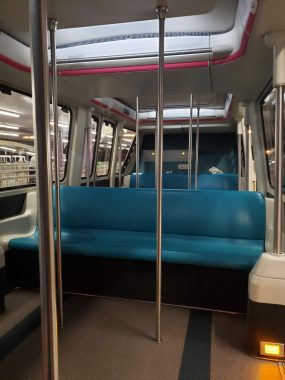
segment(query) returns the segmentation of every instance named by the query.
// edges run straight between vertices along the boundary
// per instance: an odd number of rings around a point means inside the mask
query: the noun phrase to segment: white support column
[[[284,100],[285,78],[285,31],[277,31],[266,34],[265,41],[268,46],[273,48],[273,61],[274,65],[273,72],[273,84],[276,89],[275,129],[275,178],[274,201],[274,229],[273,252],[274,255],[282,255],[282,247],[283,207],[283,201],[282,197],[283,193],[283,138],[284,116]]]

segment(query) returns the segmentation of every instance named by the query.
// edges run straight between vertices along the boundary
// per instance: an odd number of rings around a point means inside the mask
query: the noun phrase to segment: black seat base
[[[72,292],[147,301],[155,301],[156,277],[155,279],[156,268],[154,262],[137,261],[117,259],[109,259],[78,255],[65,255],[63,257],[63,288],[65,292]],[[163,263],[162,272],[162,299],[164,303],[233,312],[246,312],[247,302],[247,293],[248,273],[234,270],[177,264]],[[21,252],[11,251],[6,253],[6,263],[9,285],[20,287],[39,287],[39,281],[38,254],[34,252]]]

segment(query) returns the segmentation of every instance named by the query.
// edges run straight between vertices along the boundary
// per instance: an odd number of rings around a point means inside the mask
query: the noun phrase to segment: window
[[[127,156],[134,141],[135,137],[135,133],[132,131],[124,128],[123,131],[123,135],[121,141],[120,147],[119,148],[119,152],[117,166],[116,173],[119,173],[120,168],[119,167],[121,163],[121,170],[123,170],[124,164]],[[120,148],[121,150],[121,157],[119,157],[120,155]]]
[[[36,181],[35,170],[35,159],[34,136],[32,114],[32,97],[22,94],[1,86],[0,91],[0,188],[5,189],[30,185],[34,185]],[[61,180],[65,175],[69,136],[70,120],[70,110],[64,107],[58,107],[59,125],[60,136],[59,140],[60,150],[59,160],[60,166]],[[53,123],[52,119],[50,123],[51,127],[51,146],[53,146]],[[52,154],[52,163],[55,160]]]
[[[103,121],[101,131],[99,144],[98,155],[96,170],[96,174],[98,177],[103,176],[107,176],[109,172],[111,156],[113,143],[114,131],[114,125],[107,121]]]
[[[62,181],[65,177],[69,144],[71,113],[68,108],[58,106],[58,121],[59,137],[58,141],[59,147],[59,160],[60,180]],[[53,128],[54,124],[52,118],[50,123],[51,129],[51,146],[52,152],[53,174],[53,180],[54,178],[54,162],[53,143],[54,137]],[[50,108],[50,112],[52,115],[52,105]]]
[[[270,93],[264,100],[261,105],[262,113],[264,134],[265,144],[265,151],[267,163],[268,173],[270,185],[274,188],[275,174],[275,113],[276,93],[274,88]],[[283,178],[284,178],[283,182],[285,182],[285,177],[283,172]],[[285,102],[285,96],[284,98],[284,104]],[[283,162],[284,160],[284,156],[283,154]],[[285,151],[284,146],[284,153]]]
[[[92,115],[91,120],[91,128],[85,130],[85,138],[83,156],[81,178],[86,178],[87,176],[87,171],[89,166],[89,173],[88,175],[90,178],[93,172],[94,164],[95,147],[96,145],[96,139],[98,131],[98,127],[99,123],[97,117]],[[88,142],[87,133],[89,133],[89,154],[88,151]]]

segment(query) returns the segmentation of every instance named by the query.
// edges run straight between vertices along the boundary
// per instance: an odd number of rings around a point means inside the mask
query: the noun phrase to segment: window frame
[[[265,122],[264,118],[263,109],[264,101],[269,94],[273,91],[273,88],[272,83],[266,90],[263,95],[259,102],[259,106],[261,118],[262,126],[262,131],[264,146],[264,151],[266,163],[267,180],[270,187],[274,190],[274,184],[271,177],[270,173],[269,162],[269,158],[266,152],[269,148],[268,147],[267,138],[266,140]],[[275,138],[274,141],[273,147],[275,148]],[[275,136],[275,130],[274,132],[274,138]]]
[[[113,156],[114,144],[116,129],[116,123],[112,121],[105,118],[102,118],[101,122],[100,131],[100,138],[98,142],[98,151],[96,159],[96,163],[94,163],[94,167],[96,178],[96,180],[100,180],[104,179],[109,178],[111,169],[112,157]],[[104,123],[111,126],[113,130],[112,144],[110,153],[110,157],[108,163],[109,163],[108,167],[108,171],[107,174],[102,175],[98,175],[97,172],[97,168],[99,151],[101,138],[103,126],[103,122]]]
[[[96,130],[96,138],[94,143],[93,152],[93,156],[91,162],[91,168],[89,177],[86,176],[82,177],[81,175],[81,182],[85,180],[86,182],[87,178],[92,179],[94,175],[95,164],[96,154],[96,148],[98,136],[98,132],[100,132],[100,119],[98,115],[92,113],[91,116],[95,122],[95,118],[97,123]],[[83,161],[85,145],[85,141],[86,133],[84,137],[84,142],[82,160],[81,174],[82,176]]]
[[[73,123],[73,113],[72,108],[63,104],[58,104],[58,107],[65,108],[69,111],[70,115],[69,127],[68,140],[67,146],[66,159],[64,169],[64,176],[60,179],[60,183],[66,182],[65,181],[67,177],[68,165],[68,160],[70,152],[70,140],[72,131]],[[15,186],[0,187],[0,191],[1,193],[7,191],[14,191],[12,190],[18,191],[22,189],[28,189],[35,188],[37,185],[35,180],[35,183],[28,184]],[[27,91],[21,90],[16,88],[12,86],[6,85],[0,82],[0,93],[6,93],[2,91],[1,92],[1,88],[6,89],[4,90],[9,91],[32,98],[32,94]],[[33,126],[33,134],[34,132],[34,124]],[[35,139],[34,141],[34,149],[35,147]],[[6,95],[12,96],[13,95],[9,94]],[[50,104],[52,104],[51,101]]]

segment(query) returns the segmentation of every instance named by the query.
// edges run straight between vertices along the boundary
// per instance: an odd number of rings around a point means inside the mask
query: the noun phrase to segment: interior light
[[[272,151],[268,149],[267,151],[266,149],[266,154],[270,154],[271,152]]]
[[[150,153],[154,156],[155,154],[155,152]]]
[[[95,131],[90,132],[95,135],[96,135],[97,132]]]
[[[34,140],[34,136],[24,136],[21,138],[29,140]]]
[[[280,357],[284,357],[284,344],[280,343],[264,342],[260,342],[260,354],[265,356]]]
[[[70,126],[68,124],[60,123],[59,121],[58,126],[59,127],[67,128]],[[50,121],[50,125],[53,126],[54,126],[54,122],[52,121]]]
[[[1,129],[2,128],[15,130],[19,130],[19,127],[18,126],[14,126],[6,124],[0,124]]]
[[[123,138],[121,139],[127,142],[132,142],[132,139],[129,139]]]
[[[21,114],[13,112],[5,110],[0,109],[0,115],[3,115],[17,118],[21,116],[19,115]]]
[[[185,155],[185,152],[183,150],[182,155]]]
[[[20,135],[18,134],[6,132],[0,132],[0,135],[9,136],[13,137],[17,137]]]
[[[26,154],[29,155],[33,156],[36,154],[34,152],[26,151]]]
[[[0,149],[9,151],[14,152],[16,152],[16,149],[3,146],[0,146]]]

